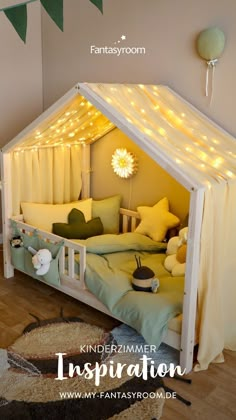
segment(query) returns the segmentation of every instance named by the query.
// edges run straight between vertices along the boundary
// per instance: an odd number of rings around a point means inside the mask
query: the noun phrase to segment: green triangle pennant
[[[103,12],[103,0],[90,0],[101,12],[102,14]]]
[[[49,15],[59,28],[63,31],[63,0],[40,0],[41,3],[44,8]]]
[[[11,23],[20,37],[24,42],[25,43],[26,42],[27,22],[27,9],[26,4],[22,4],[24,5],[18,5],[18,6],[7,9],[4,10],[4,13]]]

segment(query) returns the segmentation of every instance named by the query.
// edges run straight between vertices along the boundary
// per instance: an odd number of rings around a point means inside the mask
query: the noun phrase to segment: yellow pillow
[[[90,198],[84,200],[76,201],[64,204],[45,204],[22,202],[21,206],[25,223],[35,226],[36,228],[50,232],[52,232],[52,224],[56,222],[67,223],[68,219],[68,215],[73,208],[80,210],[84,214],[86,222],[92,219],[92,199]]]
[[[169,212],[169,203],[167,198],[165,197],[152,207],[142,206],[137,208],[141,218],[141,222],[136,229],[135,232],[145,235],[149,236],[151,238],[156,241],[163,241],[166,235],[168,229],[172,228],[177,226],[180,222],[179,218]]]

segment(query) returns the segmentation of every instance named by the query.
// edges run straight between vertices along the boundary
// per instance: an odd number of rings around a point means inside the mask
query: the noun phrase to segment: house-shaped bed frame
[[[213,263],[218,256],[213,242],[212,249],[205,248],[206,237],[214,232],[218,231],[218,240],[231,241],[229,228],[227,237],[221,238],[214,213],[215,206],[225,206],[222,200],[225,189],[235,191],[236,167],[236,146],[235,139],[198,111],[170,89],[164,86],[143,85],[95,84],[80,83],[53,105],[2,149],[1,157],[3,222],[4,262],[4,274],[6,278],[12,277],[14,273],[10,255],[9,240],[11,234],[9,220],[12,216],[12,185],[11,166],[12,152],[21,147],[44,147],[43,140],[39,144],[35,132],[42,123],[50,125],[51,118],[61,109],[80,95],[97,109],[114,124],[104,126],[103,134],[115,125],[136,143],[162,167],[190,192],[190,200],[188,246],[183,309],[182,331],[180,349],[180,363],[188,372],[192,369],[197,303],[198,298],[200,323],[198,326],[200,339],[207,343],[207,347],[214,346],[215,337],[204,326],[211,328],[213,320],[208,321],[206,306],[215,306],[207,290],[212,287]],[[84,137],[75,137],[78,143],[82,143],[82,193],[83,197],[89,197],[89,144]],[[215,281],[218,286],[223,279],[227,282],[225,269],[229,264],[231,270],[236,271],[236,259],[229,253],[228,260],[226,256],[219,277]],[[217,356],[224,347],[223,341],[211,355],[207,356],[203,349],[203,369]],[[233,216],[236,212],[235,202],[231,201],[231,208],[228,215],[232,228],[236,227]],[[204,256],[206,249],[210,256],[207,268]],[[94,304],[94,299],[81,298],[85,303]],[[102,305],[96,304],[97,309],[103,310]],[[220,292],[216,286],[218,297]],[[209,309],[209,315],[213,310]]]

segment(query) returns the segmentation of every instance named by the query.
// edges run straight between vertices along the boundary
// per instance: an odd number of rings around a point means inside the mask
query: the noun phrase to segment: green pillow
[[[104,230],[104,234],[110,233],[113,234],[119,234],[120,212],[121,198],[120,194],[115,196],[110,197],[100,200],[92,200],[92,217],[100,217],[103,225]]]
[[[99,217],[94,218],[87,222],[86,223],[84,215],[79,209],[73,208],[68,216],[68,223],[53,223],[53,228],[52,230],[54,234],[61,236],[68,239],[86,239],[93,236],[101,235],[103,232],[103,225]]]

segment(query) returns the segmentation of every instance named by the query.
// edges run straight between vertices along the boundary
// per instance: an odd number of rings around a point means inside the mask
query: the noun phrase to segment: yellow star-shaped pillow
[[[180,222],[179,218],[169,212],[169,203],[167,198],[165,197],[152,207],[142,206],[138,207],[137,209],[139,213],[141,218],[141,222],[136,229],[135,232],[145,235],[149,236],[151,238],[156,241],[163,241],[166,235],[168,229],[178,226]]]

